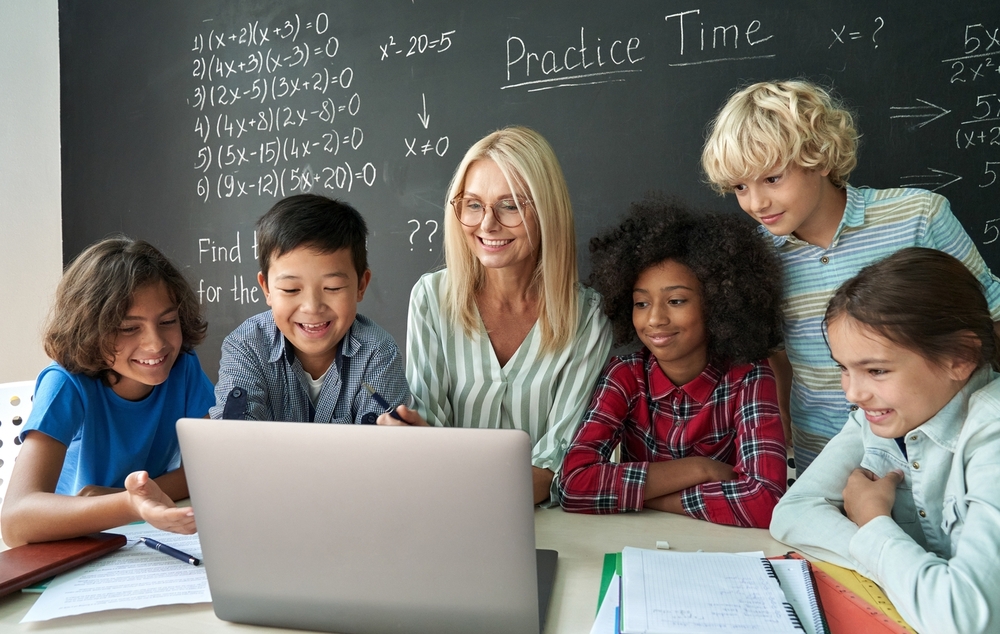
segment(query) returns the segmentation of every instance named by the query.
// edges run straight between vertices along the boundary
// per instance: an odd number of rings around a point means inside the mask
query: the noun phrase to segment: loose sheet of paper
[[[194,566],[153,550],[138,542],[139,537],[149,537],[199,558],[202,556],[198,535],[180,535],[158,530],[144,523],[124,526],[106,531],[125,535],[129,543],[121,549],[53,579],[23,619],[21,623],[47,620],[59,617],[116,609],[134,609],[160,605],[212,602],[204,566]]]
[[[681,553],[625,548],[623,552],[622,603],[623,616],[622,631],[670,634],[677,632],[706,634],[738,631],[747,633],[756,632],[770,634],[801,633],[788,616],[783,593],[758,559],[727,553]]]
[[[616,620],[616,610],[619,606],[620,590],[620,577],[616,574],[612,576],[611,581],[600,607],[591,630],[591,634],[614,634],[618,631]]]

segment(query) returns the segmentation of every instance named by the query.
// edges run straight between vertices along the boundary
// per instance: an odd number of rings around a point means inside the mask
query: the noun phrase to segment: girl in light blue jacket
[[[957,260],[941,251],[909,247],[865,268],[836,292],[823,319],[833,363],[839,365],[842,387],[855,408],[842,430],[825,448],[776,506],[770,528],[773,537],[817,558],[856,570],[881,585],[899,612],[918,631],[938,634],[1000,632],[1000,380],[1000,346],[979,281]]]

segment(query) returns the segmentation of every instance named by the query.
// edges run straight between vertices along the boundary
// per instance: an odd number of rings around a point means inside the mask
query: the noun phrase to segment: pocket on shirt
[[[895,501],[891,513],[893,520],[899,525],[912,524],[918,521],[917,510],[913,499],[912,488],[909,479],[904,477],[904,481],[897,487]],[[908,473],[908,466],[900,461],[898,457],[878,448],[867,448],[860,467],[867,469],[881,477],[895,469],[901,470],[904,474]]]
[[[965,509],[963,504],[953,495],[947,495],[944,500],[942,510],[942,519],[941,528],[944,533],[950,537],[952,544],[957,544],[959,539],[964,520]]]
[[[902,525],[915,523],[918,519],[917,512],[912,493],[912,488],[901,484],[897,489],[896,494],[896,498],[891,513],[893,520],[898,524]]]

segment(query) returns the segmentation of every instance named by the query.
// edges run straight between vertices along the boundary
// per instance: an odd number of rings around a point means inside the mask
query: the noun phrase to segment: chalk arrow
[[[926,119],[907,128],[911,130],[923,127],[928,124],[950,113],[951,111],[937,105],[921,99],[915,99],[919,102],[926,105],[905,107],[896,106],[890,107],[890,110],[907,111],[922,111],[920,112],[909,112],[891,115],[889,119]]]
[[[958,181],[963,180],[961,176],[940,170],[929,168],[927,169],[932,174],[901,176],[902,186],[928,189],[933,192],[941,189]],[[947,177],[951,177],[950,181]]]
[[[421,122],[424,128],[427,129],[428,127],[430,117],[427,113],[426,102],[426,96],[422,93],[423,110],[423,114],[418,114],[418,118]]]

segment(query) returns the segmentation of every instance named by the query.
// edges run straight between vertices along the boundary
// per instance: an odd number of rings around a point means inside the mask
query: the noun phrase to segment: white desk
[[[768,555],[782,554],[789,549],[771,538],[766,530],[731,528],[665,513],[647,511],[637,514],[594,516],[570,514],[558,509],[538,509],[536,513],[536,547],[558,550],[559,556],[555,586],[545,634],[576,634],[589,632],[596,610],[604,553],[619,551],[626,546],[654,548],[657,540],[669,540],[672,550],[691,552],[698,550],[728,552],[762,550]],[[216,618],[210,604],[112,611],[59,619],[42,623],[17,625],[38,596],[16,593],[0,599],[0,632],[41,632],[83,634],[121,634],[138,632],[153,634],[232,632],[258,633],[292,631],[232,624]]]

